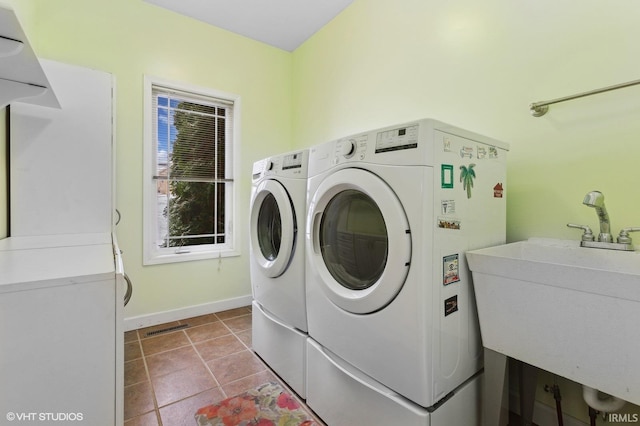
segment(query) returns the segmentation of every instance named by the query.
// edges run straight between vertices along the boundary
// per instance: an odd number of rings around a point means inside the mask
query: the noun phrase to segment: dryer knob
[[[350,158],[355,154],[356,148],[356,144],[354,140],[349,140],[348,142],[344,142],[341,147],[341,151],[340,153],[346,158]]]
[[[269,171],[272,170],[274,165],[272,161],[267,161],[265,165],[265,171]]]

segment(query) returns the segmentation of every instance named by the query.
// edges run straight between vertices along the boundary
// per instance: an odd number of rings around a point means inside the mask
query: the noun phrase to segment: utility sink
[[[466,254],[469,267],[472,272],[483,343],[486,348],[508,356],[633,403],[640,405],[640,253],[580,247],[579,241],[533,238],[528,240],[494,247],[470,251]]]

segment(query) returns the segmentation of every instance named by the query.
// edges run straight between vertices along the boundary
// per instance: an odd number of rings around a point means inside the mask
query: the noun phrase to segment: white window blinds
[[[153,114],[158,118],[157,126],[154,130],[157,150],[156,155],[154,179],[166,180],[204,182],[232,182],[229,166],[226,162],[227,138],[231,138],[233,105],[230,101],[165,88],[153,85],[152,89],[153,103]]]

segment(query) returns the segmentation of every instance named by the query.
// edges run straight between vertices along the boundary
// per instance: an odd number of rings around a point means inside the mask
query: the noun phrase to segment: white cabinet
[[[13,101],[10,110],[9,164],[10,186],[10,237],[0,241],[0,417],[10,413],[44,424],[52,424],[67,416],[66,422],[93,425],[123,425],[124,362],[123,301],[124,294],[122,262],[112,234],[113,197],[113,78],[108,73],[51,61],[42,61],[42,65],[57,93],[61,110]]]
[[[55,109],[17,102],[11,104],[10,117],[10,236],[18,236],[111,232],[113,204],[112,91],[112,74],[47,60],[43,60],[42,65],[57,92],[62,109]]]
[[[115,263],[110,234],[93,234],[88,238],[75,235],[59,236],[57,244],[49,239],[12,237],[0,241],[0,356],[0,411],[3,417],[9,413],[31,415],[36,421],[60,413],[82,417],[80,424],[111,425],[122,424],[121,390],[121,379],[115,380],[121,373],[123,339],[122,326],[122,288],[116,285]]]

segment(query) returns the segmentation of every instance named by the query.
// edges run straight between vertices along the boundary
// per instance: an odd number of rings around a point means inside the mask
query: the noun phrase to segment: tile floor
[[[125,333],[125,373],[124,410],[125,426],[195,426],[194,414],[199,408],[245,391],[259,384],[272,380],[281,382],[251,350],[251,307],[244,307],[227,311],[182,320]],[[153,334],[154,331],[172,328],[174,330]]]
[[[125,426],[195,426],[194,414],[199,408],[245,391],[266,381],[275,380],[287,387],[251,350],[251,306],[197,317],[132,331],[125,333],[125,373],[124,410]],[[521,425],[519,417],[511,412],[510,425]],[[153,335],[153,331],[175,329]],[[316,417],[318,425],[324,424]]]

